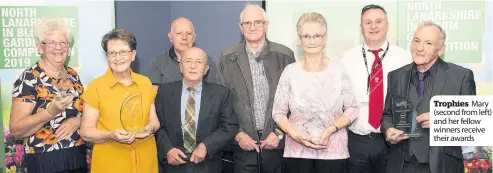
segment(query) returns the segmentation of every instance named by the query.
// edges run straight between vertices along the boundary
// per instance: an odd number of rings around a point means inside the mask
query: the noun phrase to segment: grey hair
[[[315,22],[321,24],[325,30],[326,32],[327,30],[327,23],[324,17],[320,13],[314,12],[310,12],[312,13],[304,13],[299,19],[297,23],[297,32],[299,33],[301,28],[303,24],[310,22]]]
[[[34,32],[34,36],[37,44],[39,44],[44,40],[46,35],[52,35],[55,31],[59,31],[64,32],[69,43],[71,43],[73,38],[73,36],[69,26],[62,20],[58,19],[42,19],[40,20],[39,20],[35,27]]]
[[[268,21],[266,11],[260,6],[256,4],[247,4],[240,14],[240,22],[244,22],[242,21],[244,12],[247,8],[260,8],[262,10],[264,19],[266,21]]]
[[[441,48],[444,44],[446,40],[446,34],[443,28],[439,25],[438,24],[431,21],[425,21],[424,23],[420,25],[420,27],[423,26],[434,26],[438,28],[440,32],[441,36],[440,37],[440,46]]]

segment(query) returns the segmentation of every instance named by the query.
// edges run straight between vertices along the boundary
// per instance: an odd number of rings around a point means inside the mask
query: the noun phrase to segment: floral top
[[[301,66],[299,62],[293,63],[287,66],[284,70],[280,78],[276,92],[272,114],[274,120],[277,124],[280,120],[288,119],[293,126],[302,134],[314,138],[320,138],[324,130],[330,125],[335,123],[338,116],[347,116],[352,122],[358,117],[359,107],[352,88],[352,84],[341,62],[336,59],[332,59],[326,70],[319,72],[306,72]],[[287,136],[285,143],[284,157],[291,158],[320,159],[328,160],[349,158],[347,138],[347,132],[344,127],[330,136],[328,147],[325,149],[318,150],[306,147]],[[286,116],[289,111],[291,112],[289,118]]]
[[[79,77],[76,71],[70,67],[66,67],[72,87],[68,92],[74,94],[74,100],[63,112],[57,115],[34,134],[24,139],[24,148],[26,154],[43,153],[81,145],[84,144],[79,134],[79,130],[73,133],[71,137],[63,140],[55,137],[55,133],[58,128],[66,119],[74,117],[82,117],[82,101],[80,97],[83,92],[83,87]],[[47,107],[60,91],[56,87],[57,78],[48,76],[40,66],[38,62],[25,70],[15,82],[13,87],[12,100],[26,102],[36,104],[32,112],[33,115],[46,109]]]

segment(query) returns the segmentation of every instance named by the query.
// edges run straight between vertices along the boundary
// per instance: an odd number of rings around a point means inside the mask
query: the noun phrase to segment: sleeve
[[[287,115],[289,111],[289,101],[291,92],[291,88],[289,78],[289,67],[291,66],[287,66],[282,73],[279,81],[278,84],[275,95],[274,100],[272,112],[272,117],[276,125],[279,121],[287,119]]]
[[[156,98],[157,94],[157,90],[156,92],[150,80],[149,79],[145,79],[147,80],[145,81],[149,83],[145,85],[147,86],[146,89],[146,90],[150,92],[150,98],[152,102],[154,102]]]
[[[157,149],[158,153],[158,158],[160,163],[165,164],[166,162],[167,157],[166,156],[169,151],[173,148],[174,148],[168,136],[167,128],[164,116],[163,105],[162,107],[164,94],[164,89],[162,85],[161,84],[158,88],[157,96],[155,100],[156,112],[161,126],[160,127],[155,133]]]
[[[160,66],[161,68],[161,61],[160,63],[159,58],[161,58],[161,56],[157,56],[153,58],[152,61],[148,74],[148,76],[150,80],[153,85],[157,85],[161,84],[161,75],[162,77]]]
[[[391,97],[392,99],[392,92],[390,86],[392,85],[391,81],[393,72],[388,73],[387,81],[388,79],[387,86],[387,91],[385,101],[385,103],[383,115],[381,122],[381,133],[382,131],[383,135],[386,135],[386,133],[385,133],[387,129],[395,127],[393,123],[392,109],[391,106],[392,108],[391,101],[392,103]]]
[[[293,51],[291,49],[290,51],[289,64],[296,62],[295,56]]]
[[[48,96],[49,92],[47,87],[40,85],[36,85],[38,78],[34,76],[34,74],[28,71],[24,71],[14,83],[13,88],[12,97],[12,101],[18,100],[24,102],[32,103],[36,103],[38,99],[39,96],[43,97],[44,96]]]
[[[462,82],[461,90],[461,94],[459,95],[476,95],[476,84],[474,79],[474,75],[472,71],[468,69],[467,70],[465,74],[464,78]]]
[[[88,104],[94,108],[99,110],[100,105],[100,101],[97,84],[94,81],[89,84],[87,89],[81,97],[86,105],[87,104]]]
[[[343,115],[348,117],[352,123],[359,115],[359,104],[356,98],[351,80],[345,68],[344,68],[343,64],[341,64],[342,68],[342,82],[341,95],[343,99]]]
[[[223,76],[224,70],[223,59],[225,59],[225,55],[223,54],[222,54],[219,60],[219,61],[218,65],[216,69],[216,74],[214,75],[216,75],[215,79],[217,84],[218,84],[228,87],[224,78],[224,74]]]
[[[84,92],[84,88],[82,83],[80,79],[80,77],[76,72],[74,76],[76,78],[75,87],[75,91],[77,94],[77,98],[76,96],[75,101],[73,105],[75,109],[76,109],[80,112],[77,115],[77,117],[81,117],[82,116],[83,106],[83,101],[81,97],[82,96]]]
[[[208,60],[209,70],[207,75],[205,79],[207,82],[212,83],[217,83],[216,77],[217,75],[216,76],[217,70],[217,66],[215,62],[212,58],[208,56]]]
[[[75,76],[77,80],[75,84],[76,91],[76,93],[77,91],[79,96],[83,94],[84,92],[84,88],[82,83],[80,79],[80,77],[77,73]]]

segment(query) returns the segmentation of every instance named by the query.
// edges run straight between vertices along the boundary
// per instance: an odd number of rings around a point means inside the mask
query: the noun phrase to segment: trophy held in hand
[[[65,69],[65,67],[63,70],[58,73],[57,78],[55,85],[55,88],[59,91],[57,94],[55,99],[58,101],[59,101],[65,98],[71,94],[70,90],[72,89],[74,85],[71,80],[69,75]]]
[[[147,133],[144,129],[145,124],[144,123],[143,111],[142,104],[142,94],[139,92],[135,93],[132,93],[126,98],[121,107],[120,113],[120,117],[121,123],[124,129],[125,130],[132,133]]]
[[[401,136],[405,136],[417,138],[422,136],[421,132],[420,125],[416,120],[417,114],[416,108],[413,105],[408,99],[392,94],[392,107],[393,125],[394,123],[396,129],[401,130],[404,132]]]

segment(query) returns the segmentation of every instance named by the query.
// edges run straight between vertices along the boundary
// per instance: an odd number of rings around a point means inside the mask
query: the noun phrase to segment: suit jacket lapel
[[[395,76],[399,78],[397,79],[401,81],[398,83],[404,84],[402,85],[401,86],[401,93],[403,93],[402,97],[407,98],[408,98],[408,95],[410,84],[412,68],[416,67],[413,65],[411,65],[410,68],[407,68],[402,71],[402,74],[397,75],[399,76]]]
[[[170,115],[168,115],[167,119],[169,123],[166,122],[170,128],[169,132],[175,132],[177,136],[175,137],[180,137],[181,139],[181,124],[182,124],[181,119],[181,100],[182,86],[182,82],[180,82],[175,85],[174,85],[170,95],[169,102],[167,107],[165,106],[167,109],[171,109],[170,111]],[[180,123],[176,123],[176,122],[180,122]]]
[[[200,132],[200,130],[203,124],[208,117],[213,106],[212,97],[213,99],[214,92],[210,84],[204,81],[203,80],[201,95],[201,100],[200,102],[201,104],[199,112],[199,117],[197,131]]]
[[[447,80],[449,77],[448,73],[445,72],[448,70],[448,67],[446,63],[440,58],[438,58],[438,60],[434,63],[439,63],[437,64],[438,66],[436,72],[435,78],[434,80],[433,87],[431,95],[432,97],[440,94],[447,81]]]

